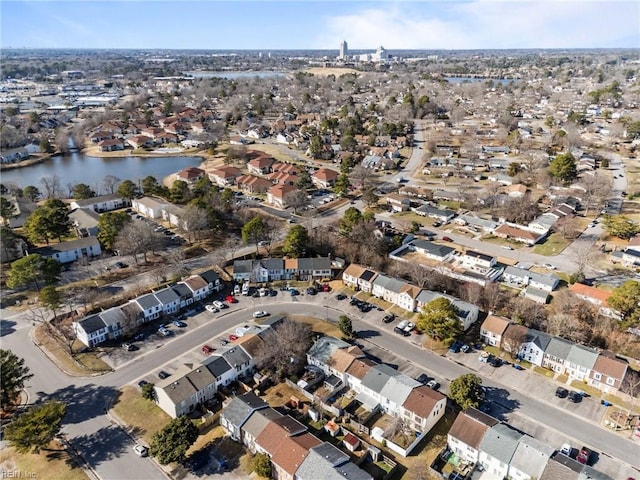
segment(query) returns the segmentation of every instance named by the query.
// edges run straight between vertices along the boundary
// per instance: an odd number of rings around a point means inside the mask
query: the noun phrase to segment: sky
[[[419,0],[373,1],[357,0],[335,1],[300,0],[296,1],[140,0],[136,1],[122,0],[99,1],[89,0],[60,1],[50,0],[0,0],[0,48],[94,48],[254,50],[313,49],[337,50],[341,41],[346,40],[351,50],[374,50],[381,45],[390,50],[416,49],[431,50],[545,48],[640,48],[640,0],[544,0]]]

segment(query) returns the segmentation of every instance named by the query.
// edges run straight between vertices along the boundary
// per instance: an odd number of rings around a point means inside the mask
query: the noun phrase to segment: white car
[[[226,305],[222,302],[217,300],[213,302],[212,305],[220,310],[224,308],[225,308]]]
[[[503,245],[501,248],[508,250],[513,250],[513,248],[507,245]]]
[[[253,313],[253,317],[256,318],[260,318],[268,316],[269,314],[268,312],[260,310]]]
[[[220,310],[213,305],[207,305],[206,304],[205,309],[211,313],[216,313]]]
[[[572,447],[568,444],[567,445],[566,443],[562,445],[559,451],[561,453],[567,456],[570,456],[572,451]]]
[[[148,454],[148,448],[145,446],[140,444],[136,444],[133,448],[134,452],[139,456],[142,457],[146,457]]]
[[[557,269],[556,268],[555,266],[549,263],[545,263],[544,262],[543,267],[553,270]]]

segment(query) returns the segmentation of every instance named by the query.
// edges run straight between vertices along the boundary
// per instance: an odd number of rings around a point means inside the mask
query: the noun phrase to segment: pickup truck
[[[588,448],[584,446],[580,449],[580,450],[576,458],[577,461],[582,464],[586,465],[590,465],[592,458],[594,452]]]

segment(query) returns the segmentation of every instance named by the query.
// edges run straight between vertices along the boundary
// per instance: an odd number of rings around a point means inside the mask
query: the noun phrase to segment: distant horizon
[[[640,2],[629,0],[353,0],[342,1],[294,0],[226,1],[222,0],[92,1],[71,0],[63,1],[3,0],[0,4],[0,49],[167,50],[265,51],[318,50],[337,51],[341,41],[346,40],[351,51],[374,50],[381,45],[391,51],[416,50],[474,51],[487,50],[635,49],[640,47]]]

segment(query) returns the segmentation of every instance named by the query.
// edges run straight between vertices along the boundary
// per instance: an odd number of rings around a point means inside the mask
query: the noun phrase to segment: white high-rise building
[[[346,60],[348,53],[348,46],[347,42],[343,40],[343,41],[340,45],[340,50],[339,59],[342,60]]]

